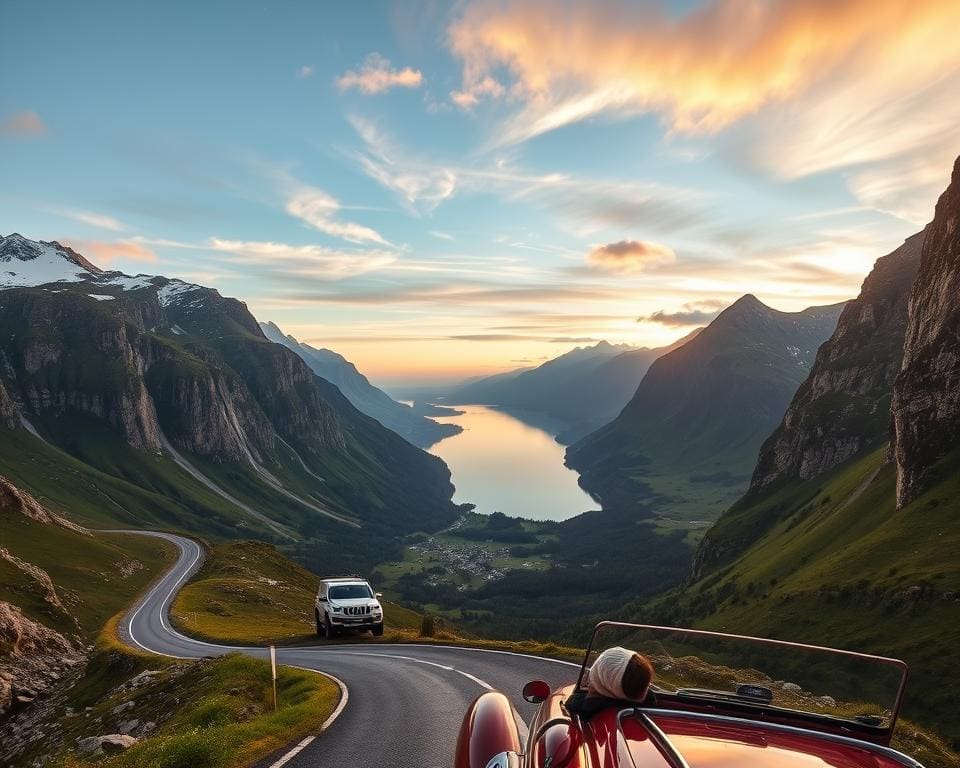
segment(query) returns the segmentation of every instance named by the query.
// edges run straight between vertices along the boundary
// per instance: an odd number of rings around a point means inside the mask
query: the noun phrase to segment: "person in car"
[[[638,653],[622,647],[612,647],[601,652],[586,674],[586,690],[577,691],[567,700],[567,708],[585,715],[591,715],[615,701],[637,703],[644,700],[654,678],[654,670],[648,659]]]
[[[620,647],[613,647],[601,652],[588,672],[587,687],[587,699],[598,698],[614,699],[638,702],[645,698],[654,677],[654,671],[650,662],[639,653]]]

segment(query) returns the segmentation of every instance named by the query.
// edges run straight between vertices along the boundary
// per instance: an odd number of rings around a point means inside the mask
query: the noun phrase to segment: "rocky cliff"
[[[931,466],[941,457],[960,447],[960,157],[954,166],[950,185],[939,199],[923,245],[919,272],[911,294],[902,368],[895,382],[892,411],[893,431],[893,451],[897,466],[897,502],[899,507],[914,499],[925,486]]]
[[[894,380],[900,369],[907,322],[907,307],[911,289],[919,267],[923,232],[908,238],[898,249],[879,259],[864,282],[859,296],[845,306],[833,335],[820,347],[810,374],[797,391],[780,425],[763,444],[749,490],[754,494],[784,478],[808,479],[828,471],[865,449],[884,442],[888,438],[890,405]]]

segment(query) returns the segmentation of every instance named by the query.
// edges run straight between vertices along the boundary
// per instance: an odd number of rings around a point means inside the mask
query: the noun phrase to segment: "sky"
[[[103,268],[179,277],[243,299],[259,320],[272,320],[304,342],[337,350],[383,386],[446,381],[540,363],[572,348],[600,341],[659,347],[689,332],[746,292],[785,312],[854,297],[873,262],[928,222],[960,148],[960,4],[952,0],[669,0],[397,2],[88,2],[5,0],[0,7],[0,231],[68,243]]]

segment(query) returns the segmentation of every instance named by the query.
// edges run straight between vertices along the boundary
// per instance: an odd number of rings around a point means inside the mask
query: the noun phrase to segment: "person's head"
[[[620,647],[612,647],[600,653],[589,671],[587,681],[587,696],[640,701],[644,699],[654,676],[653,667],[645,657],[633,651]]]

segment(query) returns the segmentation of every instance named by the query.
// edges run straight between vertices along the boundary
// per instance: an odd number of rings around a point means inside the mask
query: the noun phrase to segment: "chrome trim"
[[[519,768],[519,759],[517,753],[513,752],[502,752],[491,758],[488,762],[485,768]]]
[[[645,727],[651,720],[650,715],[659,715],[711,722],[728,725],[748,725],[766,730],[817,739],[859,748],[891,759],[908,768],[925,768],[922,764],[910,757],[894,749],[851,737],[781,724],[709,713],[698,713],[681,710],[662,709],[647,707],[637,707],[637,708],[621,710],[619,717],[633,713],[642,717]],[[654,724],[654,728],[665,738],[670,738]]]
[[[666,755],[675,768],[690,768],[689,764],[670,739],[656,724],[652,719],[639,709],[624,710],[629,713],[638,718],[647,730],[653,740]],[[618,719],[618,724],[624,713],[622,710]]]

